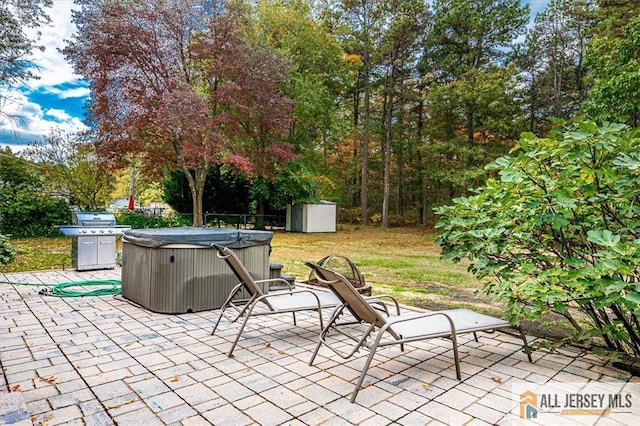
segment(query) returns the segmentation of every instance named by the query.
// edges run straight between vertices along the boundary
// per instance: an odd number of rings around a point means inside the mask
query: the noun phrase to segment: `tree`
[[[288,135],[288,140],[296,145],[298,152],[318,146],[323,147],[327,140],[332,139],[342,124],[336,102],[344,89],[348,70],[340,44],[321,26],[313,20],[308,2],[303,1],[261,0],[256,7],[255,33],[253,37],[264,42],[291,61],[291,70],[285,91],[289,98],[295,99],[291,124]]]
[[[207,175],[205,187],[208,188],[203,198],[203,208],[205,212],[216,213],[249,213],[250,195],[251,188],[248,181],[244,176],[225,167],[217,165],[213,165]],[[176,170],[169,173],[163,181],[163,199],[176,211],[183,213],[190,213],[193,206],[193,202],[186,178],[181,170]]]
[[[24,31],[28,29],[35,29],[50,22],[49,18],[44,9],[52,5],[52,0],[4,0],[0,5],[0,87],[14,85],[32,78],[38,78],[33,72],[33,62],[28,58],[34,48],[44,51],[44,47],[35,45],[41,33],[37,32],[34,39],[30,38]],[[12,120],[2,109],[6,101],[0,95],[0,122],[5,119]]]
[[[376,66],[374,62],[374,54],[380,43],[384,13],[382,2],[375,0],[347,0],[340,3],[341,13],[341,20],[347,27],[347,31],[342,34],[344,48],[347,54],[358,55],[361,66],[354,95],[353,115],[354,131],[360,127],[360,99],[362,95],[362,105],[361,153],[362,157],[361,168],[360,196],[361,223],[366,226],[369,221],[368,209],[369,163],[371,116],[372,74]]]
[[[599,121],[614,121],[627,123],[635,127],[640,126],[640,16],[629,22],[624,28],[620,38],[601,36],[595,38],[590,46],[587,58],[587,62],[590,68],[590,75],[594,82],[587,99],[583,106],[586,116]]]
[[[74,17],[79,31],[64,51],[78,72],[91,82],[92,95],[91,116],[101,140],[100,152],[120,164],[127,164],[129,153],[138,153],[146,173],[162,174],[166,170],[181,169],[187,179],[193,200],[193,226],[203,226],[202,204],[207,172],[213,164],[226,164],[249,175],[267,174],[282,162],[291,158],[291,146],[282,143],[279,136],[288,128],[291,104],[281,91],[288,71],[285,61],[261,45],[241,37],[240,15],[224,9],[223,4],[204,0],[164,1],[96,2],[81,0],[82,10]]]
[[[35,77],[32,71],[33,62],[27,58],[35,47],[41,50],[45,48],[35,45],[40,34],[36,32],[36,40],[32,39],[25,33],[25,29],[35,29],[51,21],[43,9],[52,6],[52,0],[4,0],[0,6],[0,54],[0,85],[11,85]]]
[[[637,0],[595,0],[597,6],[597,23],[595,33],[598,37],[617,38],[623,37],[623,28],[632,20],[640,15],[640,9]]]
[[[424,111],[425,132],[423,152],[427,160],[423,166],[431,203],[446,202],[458,194],[465,194],[470,187],[478,186],[486,177],[485,165],[505,152],[520,131],[513,123],[518,123],[522,111],[518,97],[518,70],[508,64],[511,43],[524,32],[528,17],[528,8],[516,0],[436,0],[433,5],[433,22],[427,27],[424,54],[420,67],[425,100]]]
[[[603,346],[612,351],[640,354],[640,235],[640,178],[640,132],[617,123],[600,127],[592,122],[580,122],[563,132],[552,133],[549,138],[537,138],[532,133],[524,134],[512,151],[512,155],[499,158],[487,167],[499,174],[499,179],[491,179],[472,196],[454,199],[453,204],[438,209],[443,256],[454,261],[469,259],[469,270],[485,281],[483,289],[506,303],[506,312],[514,324],[524,320],[538,321],[552,313],[563,317],[574,330],[567,339]]]
[[[37,185],[40,181],[36,174],[36,170],[34,165],[28,161],[14,154],[9,147],[3,148],[5,149],[0,148],[0,187],[5,188],[11,187],[13,188]]]
[[[110,174],[106,163],[97,156],[96,142],[90,140],[90,135],[70,135],[58,129],[52,129],[49,135],[45,136],[42,142],[34,143],[23,153],[38,165],[40,171],[45,179],[46,185],[50,191],[66,198],[74,205],[83,210],[93,211],[102,209],[106,206],[114,185],[114,177]]]
[[[514,124],[513,117],[519,117],[521,108],[516,97],[518,81],[516,77],[518,71],[512,66],[504,67],[493,65],[481,70],[470,70],[465,73],[465,77],[444,85],[431,85],[426,96],[428,104],[428,133],[431,142],[425,149],[432,162],[428,165],[430,180],[435,187],[436,197],[442,192],[442,196],[446,201],[458,194],[464,194],[470,188],[480,185],[486,177],[485,165],[506,152],[517,134],[518,129]],[[473,118],[475,129],[471,143],[465,123],[466,110],[473,110]]]
[[[406,82],[412,77],[416,77],[412,73],[418,60],[418,55],[422,40],[420,33],[426,22],[426,9],[424,3],[420,1],[392,1],[385,5],[388,30],[383,35],[380,48],[378,53],[381,57],[380,62],[384,68],[383,87],[383,102],[382,127],[384,131],[384,144],[383,148],[384,156],[383,196],[382,209],[382,227],[389,227],[389,214],[391,175],[392,139],[395,108],[401,108],[407,91]],[[401,162],[397,170],[402,171]],[[397,149],[396,153],[401,154],[401,149]],[[397,179],[401,181],[402,175]]]
[[[525,102],[528,106],[529,114],[527,130],[538,131],[546,118],[550,116],[567,120],[573,117],[579,109],[587,94],[586,68],[584,60],[593,25],[595,11],[593,3],[580,0],[552,0],[543,12],[537,15],[532,29],[527,35],[524,46],[516,56],[527,76],[525,80],[526,88]]]
[[[436,0],[433,5],[434,21],[428,31],[426,39],[424,68],[438,84],[443,85],[452,83],[463,79],[473,93],[476,84],[481,84],[482,71],[498,64],[506,56],[511,43],[520,35],[524,33],[528,17],[528,6],[522,6],[519,0]],[[473,144],[476,122],[476,116],[481,110],[471,99],[467,99],[461,105],[465,121],[464,126],[469,144]]]

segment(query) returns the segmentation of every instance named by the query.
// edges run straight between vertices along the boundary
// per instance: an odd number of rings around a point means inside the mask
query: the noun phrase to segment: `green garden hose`
[[[116,295],[121,293],[121,281],[116,279],[108,279],[104,280],[92,280],[74,281],[56,284],[28,283],[6,282],[0,282],[0,284],[47,286],[40,290],[39,294],[57,297],[72,297],[99,296]],[[99,288],[88,290],[72,289],[79,287],[88,287],[91,286],[99,286]],[[46,288],[51,286],[51,292]]]

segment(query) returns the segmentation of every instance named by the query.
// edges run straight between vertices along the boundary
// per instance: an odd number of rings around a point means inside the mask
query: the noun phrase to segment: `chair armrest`
[[[382,299],[388,299],[392,302],[396,309],[396,315],[400,315],[400,307],[398,302],[393,296],[385,294],[379,294],[381,295],[369,296],[364,298],[369,302],[379,300],[385,307],[384,309],[388,316],[390,312],[386,309],[386,305]],[[375,307],[375,303],[373,306]]]
[[[270,279],[257,280],[254,282],[258,284],[261,283],[277,282],[279,283],[287,286],[289,290],[290,290],[294,289],[288,281],[281,278],[272,278]]]
[[[279,297],[289,295],[294,295],[302,293],[310,293],[314,297],[317,304],[320,309],[321,307],[320,300],[318,296],[315,292],[310,289],[291,289],[287,290],[282,290],[275,292],[267,293],[262,295],[255,300],[255,302],[266,300],[270,298]],[[268,279],[263,281],[269,281]]]

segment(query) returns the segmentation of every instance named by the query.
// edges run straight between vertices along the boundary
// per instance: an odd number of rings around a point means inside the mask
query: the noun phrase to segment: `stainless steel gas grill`
[[[124,231],[132,228],[126,225],[120,226],[116,225],[115,217],[112,213],[96,212],[73,212],[72,225],[59,226],[60,231],[65,235],[72,237],[72,265],[76,270],[114,269],[115,265],[116,251],[116,236],[122,235]]]

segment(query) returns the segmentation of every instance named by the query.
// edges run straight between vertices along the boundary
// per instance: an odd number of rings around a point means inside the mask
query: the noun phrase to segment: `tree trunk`
[[[389,209],[390,187],[391,150],[391,132],[393,109],[393,95],[392,91],[393,85],[393,70],[388,78],[388,93],[386,103],[385,101],[386,107],[384,109],[384,125],[385,133],[384,156],[383,198],[382,219],[382,224],[383,228],[389,228]]]
[[[418,148],[417,155],[417,162],[419,173],[419,177],[418,179],[420,191],[420,202],[419,206],[420,214],[420,224],[424,226],[427,222],[427,192],[425,175],[426,161],[423,161],[422,150]],[[422,133],[423,129],[423,117],[424,101],[422,98],[418,103],[418,116],[416,134],[416,138],[418,142],[418,146],[422,145],[423,135]]]
[[[265,205],[264,201],[261,201],[257,203],[256,208],[256,216],[255,229],[260,230],[264,230],[265,228],[265,220],[264,216],[265,210]]]
[[[404,166],[404,157],[405,159],[404,151],[405,147],[398,143],[398,139],[396,139],[396,152],[397,178],[396,191],[395,202],[396,206],[395,211],[398,216],[403,216],[405,211],[404,209],[406,201],[405,198],[405,191],[404,172],[403,174]]]
[[[466,114],[467,126],[467,134],[469,145],[473,146],[474,140],[474,117],[473,113],[469,107],[469,109]]]
[[[193,220],[192,227],[203,227],[204,223],[202,203],[202,193],[196,191],[196,195],[192,193],[193,197]]]
[[[205,168],[193,172],[186,167],[181,168],[187,178],[193,201],[193,214],[192,227],[204,227],[203,204],[204,185],[206,178],[208,166],[206,170]]]
[[[368,153],[369,139],[370,117],[370,86],[369,81],[370,77],[369,70],[369,63],[368,58],[365,59],[364,80],[364,88],[363,92],[364,96],[364,115],[362,147],[362,165],[361,198],[361,219],[362,225],[368,225]]]

